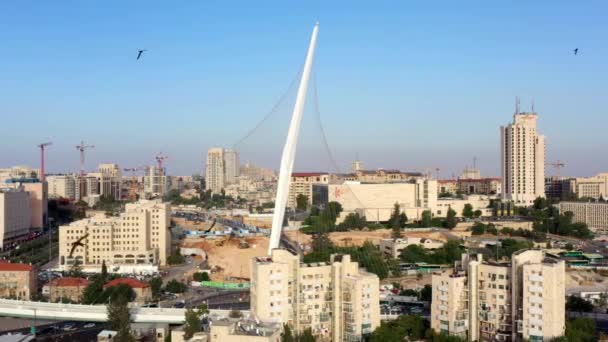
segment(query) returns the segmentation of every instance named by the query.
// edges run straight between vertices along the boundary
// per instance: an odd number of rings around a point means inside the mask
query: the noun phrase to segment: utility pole
[[[45,147],[48,146],[52,145],[52,142],[46,142],[38,145],[36,145],[40,148],[41,152],[41,167],[40,174],[41,172],[40,179],[43,184],[45,180]]]
[[[94,148],[94,145],[85,145],[84,141],[81,141],[80,145],[77,145],[76,148],[80,153],[80,177],[84,176],[85,153],[85,150]]]

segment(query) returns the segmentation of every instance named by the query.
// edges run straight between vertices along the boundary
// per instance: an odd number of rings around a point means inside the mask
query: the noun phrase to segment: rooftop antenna
[[[516,104],[515,113],[516,115],[520,113],[520,100],[518,96],[516,96]]]
[[[535,104],[534,99],[532,99],[531,106],[531,112],[534,113],[535,113]]]
[[[473,158],[473,169],[476,169],[476,164],[477,158],[475,155]]]

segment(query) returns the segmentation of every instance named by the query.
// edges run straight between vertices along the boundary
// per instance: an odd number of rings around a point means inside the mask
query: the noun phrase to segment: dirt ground
[[[380,240],[391,237],[391,229],[378,229],[380,230],[368,231],[359,231],[337,232],[333,232],[329,234],[330,238],[335,245],[342,246],[361,246],[364,242],[369,240],[376,245],[378,245]],[[445,242],[447,241],[447,237],[442,232],[406,232],[401,233],[403,237],[411,237],[428,238]],[[310,245],[312,235],[308,235],[297,231],[289,231],[285,233],[291,241],[295,241],[302,245]]]
[[[250,269],[251,259],[257,256],[264,256],[267,254],[268,242],[268,238],[264,237],[252,237],[243,239],[248,243],[250,247],[243,249],[239,248],[240,238],[226,239],[222,247],[215,244],[220,239],[214,239],[192,238],[186,239],[182,245],[186,247],[196,247],[201,248],[208,254],[208,264],[212,269],[218,266],[222,268],[222,271],[216,272],[212,272],[211,277],[213,281],[235,281],[239,279],[250,279]]]
[[[595,287],[597,286],[608,287],[608,279],[604,277],[597,273],[590,270],[568,270],[566,273],[566,288],[585,287]]]
[[[197,222],[188,220],[184,218],[172,218],[176,225],[180,226],[185,229],[190,230],[206,230],[210,228],[212,224],[212,222]],[[214,225],[214,230],[222,230],[225,228],[220,223],[216,223],[215,227]]]

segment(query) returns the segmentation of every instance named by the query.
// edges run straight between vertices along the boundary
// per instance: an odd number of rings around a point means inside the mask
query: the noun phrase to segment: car
[[[185,303],[183,302],[179,302],[177,303],[176,303],[172,306],[175,308],[185,308]]]
[[[71,331],[76,330],[76,328],[75,324],[71,323],[67,323],[69,324],[65,324],[62,328],[62,330],[67,331]]]
[[[95,327],[97,325],[94,323],[88,323],[84,325],[83,328],[87,329]]]

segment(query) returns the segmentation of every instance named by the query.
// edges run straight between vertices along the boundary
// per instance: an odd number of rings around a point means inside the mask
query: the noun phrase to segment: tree
[[[474,211],[474,217],[478,218],[482,215],[482,211],[478,209]]]
[[[571,251],[575,248],[574,247],[571,243],[567,243],[565,246],[565,249],[569,251]]]
[[[114,292],[110,298],[110,302],[107,307],[108,323],[110,329],[117,331],[117,335],[115,337],[115,341],[130,342],[135,340],[130,329],[130,312],[128,307],[129,297],[128,291],[123,290],[119,290]],[[134,291],[126,285],[131,291]],[[122,286],[120,285],[116,287]]]
[[[185,262],[183,255],[181,255],[181,252],[179,247],[175,249],[175,250],[167,259],[167,263],[171,265],[182,264]]]
[[[283,332],[281,335],[281,342],[295,342],[295,338],[294,337],[291,329],[289,325],[287,324],[283,324]]]
[[[486,225],[480,222],[475,222],[471,228],[472,234],[473,235],[481,235],[485,233],[486,229]]]
[[[68,276],[71,277],[77,277],[79,278],[84,277],[84,274],[82,270],[81,263],[79,260],[75,260],[73,264],[68,272]]]
[[[108,278],[108,276],[107,267],[105,263],[105,260],[102,261],[101,272],[101,277],[105,282]]]
[[[297,341],[300,342],[315,342],[316,340],[312,332],[311,328],[308,328],[305,330],[298,336]]]
[[[431,302],[432,300],[432,286],[427,284],[420,291],[420,300],[422,301]]]
[[[203,281],[210,281],[210,278],[208,273],[206,272],[197,272],[193,274],[193,280],[196,281],[200,282]]]
[[[193,337],[194,334],[201,331],[201,325],[200,314],[196,311],[192,309],[187,309],[185,313],[185,323],[183,328],[184,334],[184,340],[188,340]]]
[[[474,215],[474,213],[472,205],[470,203],[466,203],[464,206],[462,214],[462,216],[468,218],[472,218]]]
[[[357,229],[357,230],[361,229],[365,227],[367,222],[365,216],[361,216],[357,213],[349,213],[344,219],[342,223],[338,225],[337,230],[340,231],[349,231],[353,229]]]
[[[423,319],[417,315],[401,315],[396,320],[385,322],[381,322],[381,325],[371,334],[370,339],[371,342],[400,342],[406,340],[411,340],[415,341],[424,338],[425,330],[425,325]]]
[[[451,229],[455,228],[457,226],[456,213],[451,207],[450,207],[447,212],[445,224],[446,228]]]
[[[298,194],[296,197],[296,208],[299,210],[304,211],[307,209],[308,205],[308,196],[307,196],[303,194]]]
[[[577,296],[572,295],[567,298],[566,305],[566,310],[568,311],[581,312],[592,312],[593,310],[593,304],[590,302],[582,298]]]
[[[173,279],[169,281],[165,287],[165,291],[172,293],[182,293],[186,291],[187,287],[187,285],[178,281],[174,279]]]
[[[153,277],[149,282],[150,287],[152,296],[154,299],[158,299],[160,295],[162,286],[163,285],[163,281],[161,277]]]
[[[422,212],[421,219],[419,222],[419,226],[424,228],[433,226],[432,225],[432,214],[430,210],[426,210]]]
[[[568,342],[589,342],[598,341],[597,330],[596,322],[592,319],[588,318],[576,318],[576,319],[566,322],[566,332],[565,337]]]

